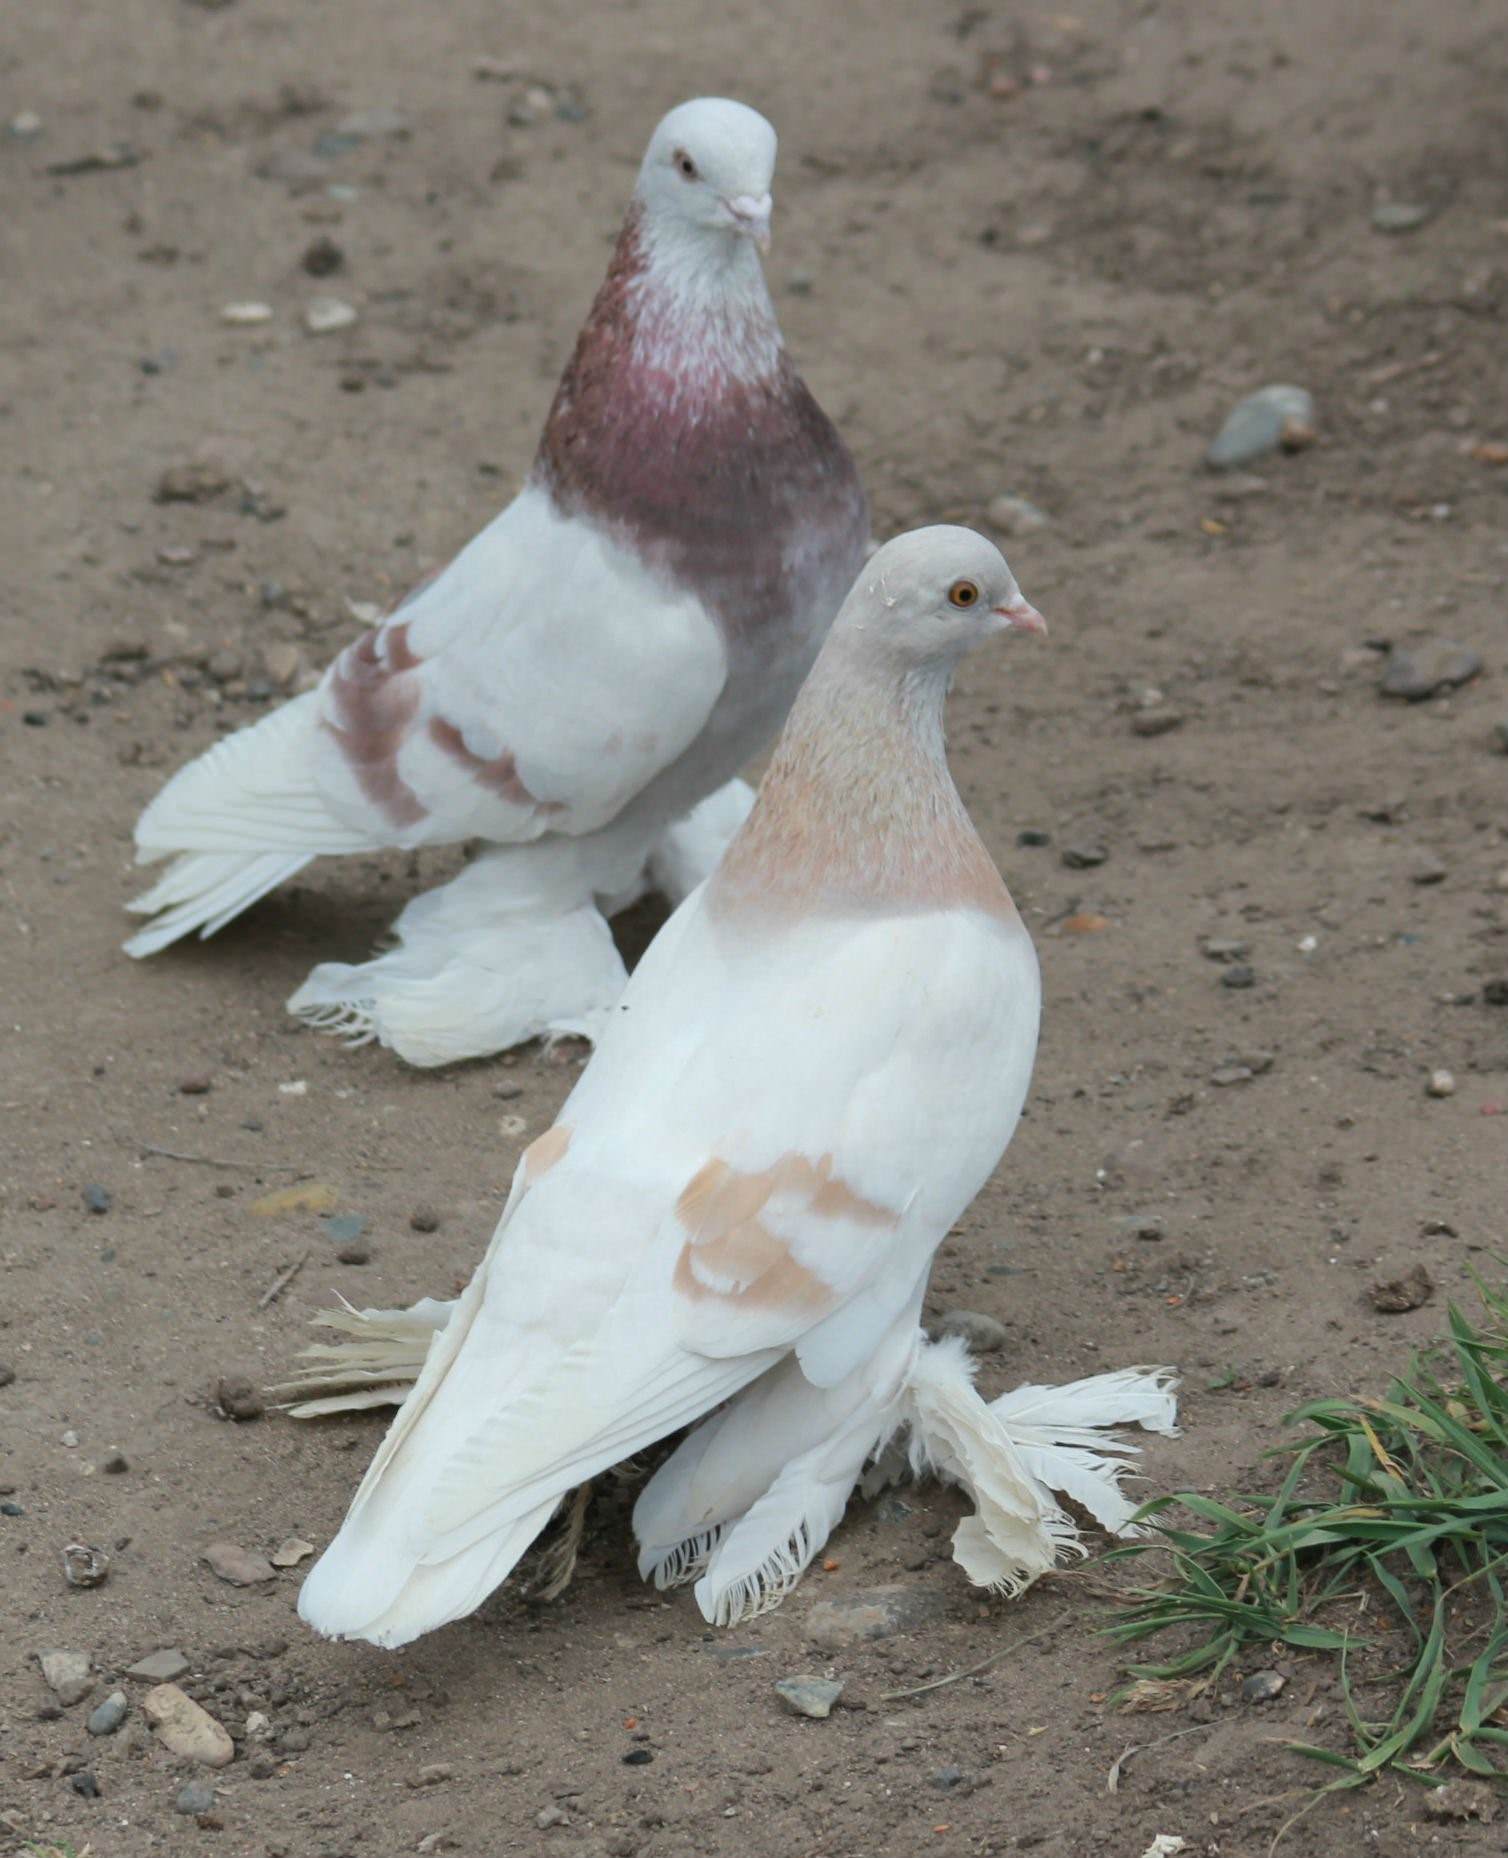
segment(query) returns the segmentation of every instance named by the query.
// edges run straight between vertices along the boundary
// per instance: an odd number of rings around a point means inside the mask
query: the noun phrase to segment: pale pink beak
[[[744,236],[749,237],[763,254],[769,251],[771,239],[770,225],[773,206],[772,194],[767,193],[760,197],[738,196],[721,201],[721,205],[727,216],[727,223]]]
[[[1047,623],[1038,611],[1023,598],[1019,599],[1008,606],[997,607],[992,610],[1010,627],[1045,636],[1048,630]]]

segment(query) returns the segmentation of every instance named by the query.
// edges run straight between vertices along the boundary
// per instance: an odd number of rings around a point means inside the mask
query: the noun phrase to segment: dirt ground
[[[535,1052],[428,1076],[296,1028],[281,1004],[316,959],[361,956],[417,880],[403,859],[324,866],[213,941],[134,966],[121,953],[132,819],[169,771],[265,704],[476,529],[516,488],[654,120],[683,96],[729,91],[767,111],[783,135],[772,284],[789,341],[864,467],[882,534],[1025,495],[1052,519],[1007,548],[1053,636],[969,663],[950,712],[959,782],[1039,941],[1047,1009],[1031,1112],[999,1174],[939,1257],[933,1309],[965,1304],[1007,1325],[993,1385],[1163,1360],[1184,1373],[1184,1437],[1148,1449],[1148,1488],[1239,1489],[1300,1400],[1378,1386],[1503,1243],[1508,1044],[1508,821],[1497,723],[1507,718],[1508,348],[1508,47],[1493,0],[1391,6],[1343,0],[1075,0],[1070,10],[636,0],[508,14],[479,0],[64,4],[11,11],[0,46],[0,700],[4,1158],[0,1320],[0,1820],[10,1849],[314,1858],[429,1852],[557,1858],[1038,1853],[1136,1858],[1159,1832],[1228,1858],[1259,1854],[1317,1777],[1281,1744],[1344,1737],[1331,1673],[1290,1659],[1282,1697],[1258,1710],[1230,1682],[1183,1714],[1120,1715],[1100,1599],[1070,1575],[1011,1603],[983,1601],[946,1557],[955,1503],[930,1487],[851,1512],[820,1571],[775,1615],[724,1635],[635,1580],[622,1496],[595,1509],[580,1578],[558,1605],[509,1596],[400,1655],[314,1641],[293,1614],[298,1571],[238,1590],[203,1565],[205,1545],[330,1538],[381,1423],[218,1419],[217,1377],[282,1373],[333,1291],[380,1305],[451,1290],[478,1258],[521,1146],[548,1123],[574,1073]],[[124,1667],[161,1646],[183,1649],[187,1686],[242,1739],[202,1818],[174,1810],[188,1774],[151,1743]],[[1421,1824],[1422,1797],[1388,1784],[1322,1808],[1288,1837],[1288,1852],[1500,1849],[1502,1828]],[[1242,393],[1287,380],[1315,394],[1317,443],[1231,480],[1202,469],[1203,448]],[[909,1632],[833,1654],[807,1642],[813,1602],[890,1582],[940,1609]],[[1380,696],[1381,646],[1436,639],[1474,647],[1486,669],[1457,692],[1412,705]],[[302,1178],[366,1219],[371,1262],[343,1265],[313,1213],[258,1217],[253,1200]],[[845,1677],[850,1707],[819,1723],[783,1714],[771,1681],[804,1670]],[[60,1714],[35,1659],[56,1646],[93,1655],[95,1691]],[[1425,1259],[1439,1288],[1414,1314],[1377,1313],[1365,1287]],[[105,1586],[68,1589],[59,1551],[76,1538],[114,1551]],[[90,1739],[83,1718],[120,1681],[134,1709],[115,1737]],[[302,312],[327,293],[360,311],[354,327],[313,337]],[[200,501],[155,501],[164,471],[198,463]],[[999,1654],[989,1671],[909,1699],[889,1695]],[[1378,203],[1427,208],[1413,230],[1378,230]],[[302,257],[322,237],[344,265],[315,278]],[[228,326],[223,305],[267,303],[271,321]],[[1146,708],[1182,723],[1138,734]]]

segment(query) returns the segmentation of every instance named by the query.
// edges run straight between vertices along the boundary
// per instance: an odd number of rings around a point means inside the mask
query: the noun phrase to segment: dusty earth
[[[900,4],[710,10],[675,0],[506,15],[487,5],[118,2],[12,9],[0,47],[0,469],[5,1064],[0,1426],[0,1817],[9,1849],[278,1855],[599,1854],[1138,1854],[1161,1832],[1202,1853],[1259,1854],[1316,1777],[1280,1744],[1342,1735],[1332,1676],[1299,1660],[1265,1711],[1225,1686],[1184,1715],[1120,1715],[1097,1593],[1067,1576],[1011,1604],[981,1601],[946,1557],[955,1504],[933,1488],[853,1512],[819,1571],[777,1615],[726,1635],[636,1583],[621,1495],[596,1509],[578,1582],[552,1607],[507,1597],[400,1656],[314,1642],[293,1615],[298,1572],[238,1590],[200,1560],[207,1544],[328,1540],[380,1425],[219,1419],[217,1378],[281,1373],[332,1293],[389,1304],[460,1283],[479,1254],[521,1146],[549,1122],[574,1073],[535,1052],[430,1076],[296,1029],[280,1004],[317,958],[361,955],[417,880],[401,859],[325,867],[212,942],[135,967],[120,954],[132,818],[173,766],[248,719],[475,529],[515,488],[654,119],[683,95],[730,90],[769,112],[784,136],[772,281],[790,341],[866,470],[881,533],[1027,496],[1052,518],[1008,547],[1053,636],[970,664],[950,713],[958,778],[1040,942],[1048,1007],[1032,1109],[1003,1169],[941,1254],[933,1298],[1004,1322],[997,1385],[1157,1360],[1183,1370],[1185,1436],[1147,1452],[1148,1488],[1239,1488],[1301,1399],[1377,1386],[1503,1241],[1508,1050],[1508,811],[1504,807],[1508,648],[1508,47],[1492,0],[1401,7],[1330,0],[1077,0],[1070,12]],[[189,1774],[154,1746],[125,1666],[167,1645],[186,1654],[185,1684],[242,1738],[202,1818],[174,1811]],[[1421,1825],[1421,1796],[1387,1786],[1325,1807],[1288,1837],[1289,1852],[1501,1848],[1501,1827]],[[1230,481],[1201,468],[1204,446],[1241,394],[1275,380],[1312,389],[1317,442]],[[812,1604],[891,1582],[937,1614],[888,1639],[832,1652],[807,1641]],[[1435,639],[1474,647],[1486,668],[1461,690],[1412,705],[1380,696],[1381,647]],[[256,1215],[257,1197],[305,1180],[366,1221],[368,1264],[343,1264],[315,1214]],[[842,1675],[852,1707],[818,1723],[783,1713],[771,1681],[804,1670]],[[91,1698],[60,1712],[35,1659],[56,1646],[93,1655]],[[1412,1315],[1375,1312],[1365,1286],[1425,1259],[1439,1289]],[[59,1551],[76,1537],[114,1552],[105,1586],[68,1589]],[[90,1740],[83,1718],[120,1681],[134,1708],[115,1737]],[[344,332],[307,334],[307,303],[332,292],[360,311]],[[1000,1654],[988,1672],[907,1699],[890,1695]],[[156,501],[164,473],[192,465],[195,501]],[[1410,231],[1375,227],[1385,203],[1427,209]],[[231,327],[223,305],[267,303],[271,321]],[[343,259],[323,278],[303,268],[317,239]]]

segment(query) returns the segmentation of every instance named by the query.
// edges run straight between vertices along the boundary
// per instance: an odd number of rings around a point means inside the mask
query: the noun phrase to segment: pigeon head
[[[706,98],[689,101],[667,113],[654,132],[642,164],[636,191],[654,235],[669,236],[680,234],[730,248],[750,239],[761,251],[768,248],[777,139],[772,126],[755,111],[731,99]]]
[[[949,669],[963,654],[988,637],[1010,628],[1045,633],[1045,621],[1024,598],[1004,557],[988,539],[963,527],[941,525],[904,533],[878,550],[860,575],[833,628],[868,655],[907,667]]]

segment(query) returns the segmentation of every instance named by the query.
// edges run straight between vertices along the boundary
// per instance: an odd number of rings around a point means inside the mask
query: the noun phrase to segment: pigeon
[[[643,957],[558,1120],[525,1150],[490,1247],[459,1301],[392,1313],[398,1353],[424,1359],[334,1538],[302,1586],[298,1611],[319,1633],[395,1647],[473,1611],[512,1571],[567,1498],[600,1473],[691,1426],[640,1494],[633,1515],[643,1574],[664,1584],[693,1579],[704,1616],[726,1624],[778,1601],[825,1542],[859,1481],[909,1429],[912,1455],[981,1495],[964,1571],[1011,1592],[1050,1566],[1074,1535],[1044,1476],[1110,1510],[1115,1477],[1087,1443],[1105,1412],[1162,1415],[1166,1391],[1140,1376],[1107,1401],[1089,1393],[1057,1413],[1040,1388],[1020,1395],[1019,1437],[976,1393],[960,1347],[925,1342],[918,1321],[934,1250],[997,1165],[1022,1111],[1035,1052],[1041,996],[1034,946],[950,778],[944,749],[943,700],[961,654],[995,632],[1045,629],[995,546],[967,529],[938,526],[891,540],[861,572],[793,708],[754,806],[715,871],[673,914]],[[363,1344],[355,1404],[394,1397],[380,1326]]]
[[[181,769],[146,809],[136,828],[137,862],[173,859],[157,883],[128,907],[153,919],[124,945],[140,958],[194,932],[206,938],[318,857],[482,841],[485,849],[452,881],[414,899],[396,921],[397,947],[366,964],[321,963],[287,1003],[295,1015],[360,1043],[374,1038],[421,1067],[489,1054],[541,1034],[597,1035],[627,978],[605,918],[654,884],[678,903],[709,873],[753,801],[738,773],[776,734],[870,545],[866,500],[850,453],[796,371],[782,340],[757,254],[768,245],[776,135],[762,116],[734,100],[699,99],[674,108],[654,130],[605,278],[554,397],[530,475],[520,495],[444,569],[340,653],[315,687]]]

